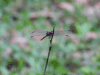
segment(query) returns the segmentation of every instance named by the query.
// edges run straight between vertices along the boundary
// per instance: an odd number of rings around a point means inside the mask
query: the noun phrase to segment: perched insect
[[[53,33],[53,31],[34,31],[31,33],[31,37],[40,36],[45,36],[41,39],[39,40],[41,40],[45,39],[48,35],[50,37]],[[64,32],[66,31],[55,31],[54,34],[54,36],[69,36]],[[70,31],[69,29],[68,31]]]

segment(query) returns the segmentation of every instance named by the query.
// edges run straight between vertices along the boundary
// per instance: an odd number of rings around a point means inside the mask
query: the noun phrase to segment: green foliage
[[[58,68],[57,66],[57,70],[56,68],[58,74],[62,74],[60,75],[64,74],[67,74],[69,72],[65,69],[63,68],[65,67],[60,66]]]

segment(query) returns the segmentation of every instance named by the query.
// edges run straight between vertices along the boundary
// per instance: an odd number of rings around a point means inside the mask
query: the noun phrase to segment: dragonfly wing
[[[63,31],[55,31],[54,36],[67,36],[67,34]]]
[[[40,42],[41,39],[45,36],[46,36],[47,31],[42,31],[38,30],[40,31],[34,31],[30,33],[31,39],[36,41],[39,42]]]
[[[32,33],[46,33],[48,31],[39,30],[36,30],[32,31]]]
[[[46,32],[48,31],[42,31],[38,30],[40,31],[33,31],[31,32],[31,36],[34,36],[32,37],[37,36],[41,36],[46,35]]]

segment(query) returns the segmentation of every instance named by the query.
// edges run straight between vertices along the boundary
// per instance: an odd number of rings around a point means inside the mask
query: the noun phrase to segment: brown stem
[[[46,73],[46,70],[48,63],[51,50],[52,46],[52,41],[54,33],[54,27],[53,29],[53,33],[51,37],[49,49],[48,55],[45,67],[43,75],[47,74]]]

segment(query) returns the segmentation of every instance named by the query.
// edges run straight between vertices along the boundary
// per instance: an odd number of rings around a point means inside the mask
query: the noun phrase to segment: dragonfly
[[[40,36],[38,35],[43,35],[45,36],[40,39],[41,40],[42,40],[46,38],[47,37],[51,37],[50,43],[49,50],[46,63],[43,75],[45,75],[46,71],[46,70],[48,63],[49,58],[52,46],[52,42],[53,36],[57,36],[61,35],[68,36],[64,31],[55,31],[54,28],[55,28],[54,26],[53,31],[35,31],[37,30],[33,31],[32,30],[31,37]],[[69,29],[69,31],[70,31],[70,30]]]
[[[40,39],[41,41],[47,37],[49,37],[53,35],[53,31],[43,31],[41,30],[37,31],[39,30],[35,30],[31,32],[31,37],[40,36],[45,36]],[[60,30],[54,32],[54,36],[68,36],[65,32],[67,31],[58,31]],[[72,30],[67,30],[70,31]]]

